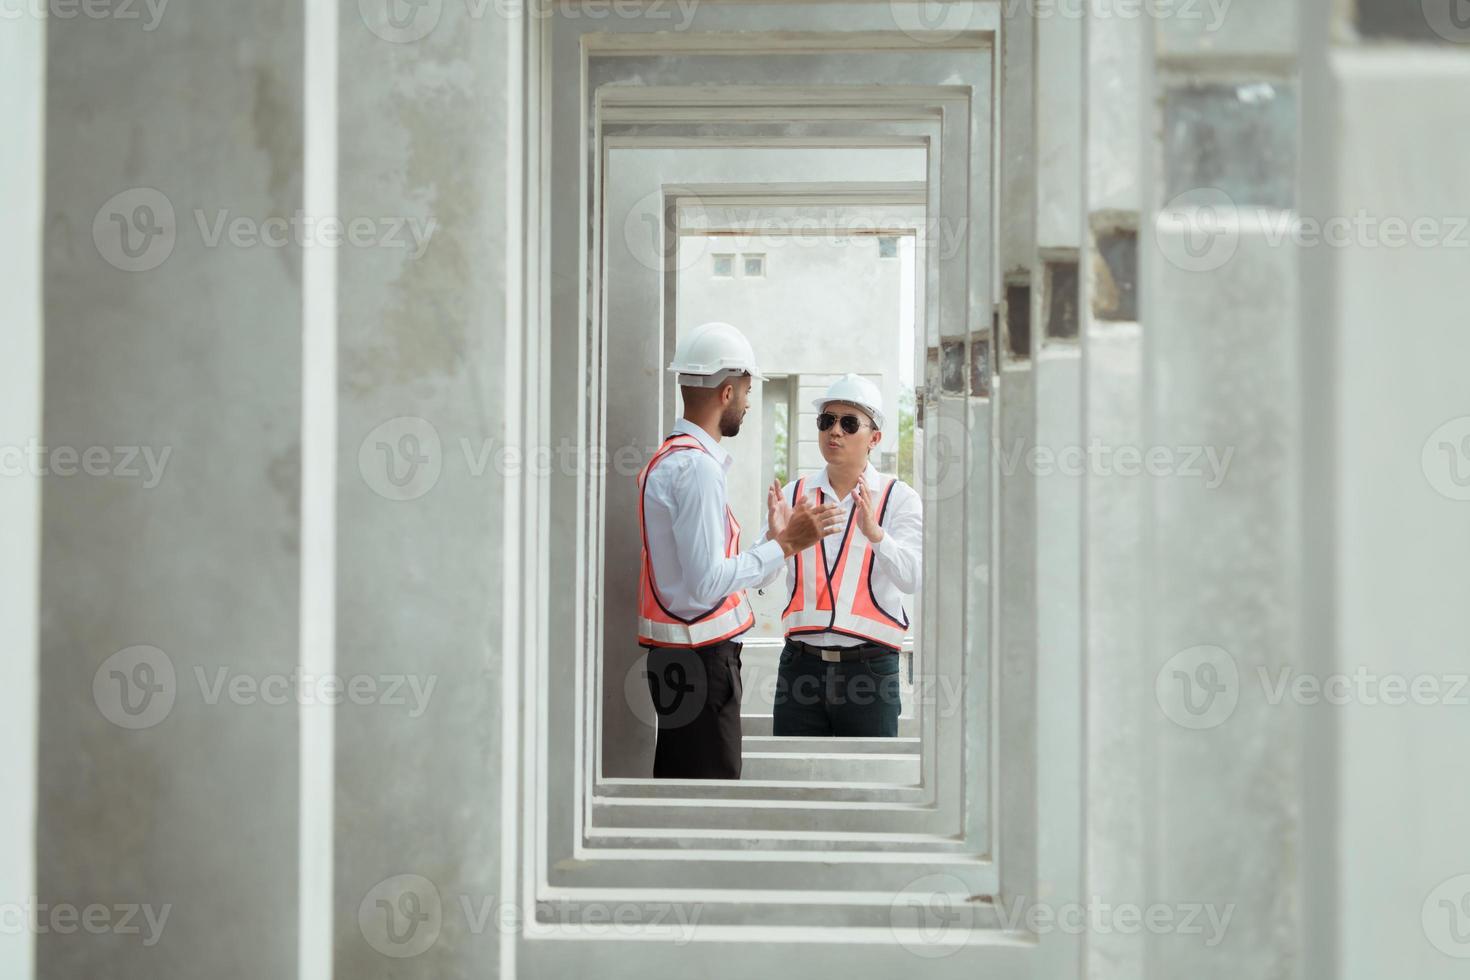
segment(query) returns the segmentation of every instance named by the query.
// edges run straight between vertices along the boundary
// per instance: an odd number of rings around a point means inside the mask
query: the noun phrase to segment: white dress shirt
[[[709,433],[697,425],[681,418],[673,428],[674,434],[689,435],[698,440],[708,453],[690,450],[672,453],[651,470],[644,489],[644,523],[656,587],[664,605],[674,615],[690,618],[704,614],[738,590],[751,588],[779,574],[784,554],[779,542],[767,541],[735,557],[726,557],[727,525],[727,474],[734,460]]]
[[[922,579],[922,500],[916,490],[901,481],[895,481],[882,523],[883,539],[872,547],[874,557],[872,583],[875,597],[882,608],[893,611],[903,606],[902,597],[916,594]],[[803,490],[809,501],[817,501],[813,491],[821,489],[824,503],[839,502],[849,517],[855,504],[856,488],[838,502],[825,466],[820,473],[806,480]],[[832,632],[801,635],[802,641],[819,646],[856,646],[868,641]],[[836,563],[844,536],[840,532],[823,538],[822,544],[829,568]],[[863,476],[875,495],[874,506],[880,506],[879,492],[884,478],[870,462]],[[787,594],[797,587],[795,556],[785,561]],[[783,498],[790,504],[794,480],[782,487]],[[769,587],[778,576],[773,575],[759,583],[762,587]],[[769,537],[768,527],[761,536],[762,547]],[[862,534],[854,519],[852,534]]]

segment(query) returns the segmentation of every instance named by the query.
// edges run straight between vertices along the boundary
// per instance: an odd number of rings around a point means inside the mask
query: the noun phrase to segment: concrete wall
[[[209,236],[221,210],[256,226],[301,207],[302,5],[268,0],[254,5],[171,5],[158,22],[53,18],[48,22],[44,437],[49,447],[113,452],[103,474],[56,475],[44,482],[40,584],[41,710],[38,855],[40,901],[54,905],[134,905],[166,917],[152,946],[146,924],[141,934],[44,931],[36,938],[40,977],[125,976],[239,978],[294,975],[296,962],[297,716],[294,703],[272,704],[229,683],[290,676],[297,663],[299,448],[301,369],[301,248]]]
[[[1470,35],[1449,4],[1401,5],[1365,0],[1347,12],[1329,39],[1324,18],[1312,22],[1308,42],[1317,53],[1306,74],[1304,110],[1314,121],[1304,143],[1304,166],[1320,177],[1304,184],[1304,215],[1369,220],[1338,245],[1303,248],[1306,287],[1314,300],[1306,310],[1303,361],[1312,365],[1304,410],[1313,422],[1305,505],[1312,517],[1311,616],[1303,673],[1371,679],[1344,702],[1319,704],[1308,711],[1311,838],[1306,902],[1318,964],[1344,978],[1370,978],[1390,970],[1431,980],[1463,976],[1470,951],[1470,846],[1461,830],[1470,818],[1470,784],[1462,777],[1470,725],[1463,699],[1450,696],[1466,674],[1464,596],[1470,593],[1470,410],[1463,367],[1470,356],[1463,286],[1470,236],[1463,228],[1470,185],[1465,169],[1452,164],[1470,152],[1460,96],[1470,85]],[[1392,245],[1393,225],[1427,220],[1417,240]]]
[[[520,379],[528,370],[511,338],[508,296],[522,253],[509,237],[519,197],[509,193],[517,109],[506,83],[512,36],[521,26],[496,16],[473,17],[463,5],[445,4],[422,39],[398,42],[382,20],[365,25],[355,4],[342,7],[340,210],[347,215],[395,215],[436,228],[421,254],[402,248],[347,249],[340,254],[340,453],[338,461],[337,669],[346,676],[400,677],[432,693],[419,706],[379,703],[345,704],[337,710],[335,969],[339,976],[451,977],[493,975],[502,952],[499,928],[469,929],[459,910],[501,897],[501,792],[516,783],[499,766],[504,716],[503,685],[515,685],[517,651],[504,644],[504,617],[529,569],[506,574],[503,551],[508,493],[530,467],[502,454],[507,443],[521,441],[509,417]],[[414,904],[444,913],[421,928],[394,914]]]
[[[1142,339],[1137,317],[1138,221],[1146,183],[1144,167],[1154,25],[1149,19],[1094,18],[1084,24],[1082,208],[1085,221],[1079,255],[1082,374],[1081,444],[1114,447],[1142,445]],[[1143,477],[1090,467],[1083,479],[1080,552],[1082,575],[1080,609],[1083,669],[1087,677],[1086,728],[1086,802],[1086,893],[1144,905],[1148,894],[1143,857],[1147,842],[1143,794],[1144,720],[1152,715],[1152,678],[1139,654],[1143,634],[1141,574],[1144,525]],[[1114,930],[1088,937],[1086,975],[1094,980],[1124,980],[1142,975],[1145,957],[1141,937]],[[1131,293],[1133,310],[1119,300]]]
[[[1157,71],[1146,154],[1160,168],[1148,179],[1141,242],[1142,446],[1166,450],[1177,465],[1145,480],[1142,582],[1145,671],[1155,684],[1151,723],[1144,729],[1145,873],[1156,898],[1235,908],[1228,932],[1214,948],[1181,931],[1146,938],[1148,968],[1167,976],[1302,976],[1299,874],[1301,757],[1298,714],[1289,702],[1272,703],[1259,679],[1296,664],[1302,640],[1302,451],[1298,266],[1294,248],[1274,242],[1266,230],[1290,219],[1295,205],[1298,118],[1294,63],[1282,53],[1295,51],[1295,9],[1271,0],[1235,3],[1215,29],[1169,20],[1155,27]],[[1231,454],[1229,465],[1214,480],[1190,471],[1179,452]],[[1205,223],[1220,213],[1238,220],[1197,248]]]
[[[1065,806],[1086,778],[1090,898],[1233,906],[1225,942],[1205,948],[1196,936],[1089,936],[1090,977],[1460,977],[1469,946],[1465,713],[1452,703],[1301,705],[1269,699],[1258,678],[1305,671],[1454,683],[1463,671],[1470,429],[1464,403],[1463,249],[1452,243],[1291,248],[1265,234],[1309,216],[1443,217],[1452,236],[1469,194],[1458,94],[1470,84],[1470,56],[1450,22],[1368,0],[1329,37],[1325,1],[1308,8],[1301,209],[1296,211],[1294,21],[1287,4],[1240,1],[1206,34],[1187,24],[1088,24],[1078,231],[1084,271],[1080,370],[1063,343],[1004,369],[998,417],[1003,448],[1069,438],[1076,425],[1107,443],[1232,450],[1225,480],[1086,478],[1083,501],[1063,482],[1001,482],[1001,670],[1036,656],[1043,759],[1076,745],[1062,715],[1078,694],[1066,665],[1081,614],[1087,642],[1087,773],[1036,772],[1036,798]],[[0,480],[7,649],[0,903],[37,895],[49,907],[139,906],[138,932],[0,933],[0,974],[41,976],[306,977],[297,970],[300,706],[264,703],[250,688],[298,667],[303,247],[207,241],[219,210],[257,222],[302,206],[301,9],[270,2],[242,8],[170,7],[156,27],[57,19],[20,21],[0,36],[12,137],[0,153],[9,225],[0,245],[7,336],[0,449],[39,434],[51,473]],[[507,534],[518,533],[505,480],[477,464],[487,441],[514,438],[515,380],[530,368],[507,341],[513,317],[516,91],[504,88],[511,25],[444,5],[430,31],[414,39],[343,9],[341,214],[436,221],[424,252],[359,245],[342,251],[337,664],[344,675],[434,684],[423,705],[350,704],[336,711],[335,972],[410,977],[512,975],[502,932],[460,919],[463,904],[512,899],[499,860],[525,841],[503,824],[502,711],[517,652],[502,641],[520,582],[502,566]],[[1136,216],[1141,227],[1138,321],[1105,318],[1101,237]],[[1215,260],[1180,247],[1200,213],[1175,198],[1207,185],[1227,188],[1247,219]],[[431,896],[441,903],[429,946],[409,959],[382,913]],[[631,942],[617,969],[726,960],[722,948]],[[597,960],[606,946],[542,941],[522,966]],[[996,974],[1019,976],[1035,965],[1016,944]],[[888,965],[891,945],[855,948],[854,961]],[[770,944],[772,962],[796,963],[803,947]],[[1081,537],[1081,602],[1066,546]],[[1042,866],[1071,842],[1041,836]],[[1239,151],[1208,158],[1189,151],[1210,141]],[[57,450],[108,462],[89,473]]]

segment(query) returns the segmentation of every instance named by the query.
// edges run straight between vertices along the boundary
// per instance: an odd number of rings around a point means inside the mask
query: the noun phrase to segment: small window
[[[899,250],[899,239],[895,236],[881,236],[879,239],[879,257],[886,259],[898,258]]]
[[[730,278],[734,276],[734,266],[735,256],[732,254],[713,254],[713,275],[717,277]]]
[[[743,257],[744,269],[744,277],[765,277],[766,256],[762,254],[748,254]]]

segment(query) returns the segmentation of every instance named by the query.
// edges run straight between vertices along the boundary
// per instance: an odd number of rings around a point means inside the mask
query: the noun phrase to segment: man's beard
[[[744,411],[732,405],[725,410],[720,419],[720,430],[722,437],[732,438],[738,435],[743,421]]]

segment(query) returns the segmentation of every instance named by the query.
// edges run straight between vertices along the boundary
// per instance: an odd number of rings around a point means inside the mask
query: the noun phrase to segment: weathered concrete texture
[[[1033,474],[1027,466],[1028,453],[1035,447],[1035,394],[1033,370],[1029,363],[1004,367],[999,381],[994,446],[998,467],[997,506],[998,566],[995,570],[999,671],[1003,684],[1012,689],[1031,671],[1036,659],[1036,486]],[[1025,758],[1012,757],[1002,768],[1002,806],[1020,808],[1016,798],[1036,799],[1038,773]],[[1005,745],[1021,744],[1022,730],[1028,719],[1021,705],[1003,696],[1000,738]],[[1002,872],[1016,887],[1031,888],[1024,875],[1016,883],[1014,868],[1003,862]]]
[[[1002,5],[1003,20],[1001,41],[1002,73],[1001,77],[1000,156],[997,262],[1002,275],[1015,268],[1029,266],[1035,247],[1035,127],[1036,95],[1034,75],[1035,22],[1027,5]]]
[[[469,17],[464,5],[444,4],[431,31],[419,40],[391,43],[367,29],[355,3],[341,7],[339,208],[344,216],[387,216],[436,225],[422,253],[392,243],[340,252],[341,379],[338,509],[338,670],[345,675],[405,677],[432,694],[417,704],[345,704],[337,711],[336,972],[345,977],[386,975],[443,978],[493,975],[501,932],[493,915],[487,928],[472,929],[461,909],[512,900],[499,894],[501,695],[505,661],[521,653],[502,648],[502,610],[509,588],[502,575],[504,480],[518,476],[521,465],[504,456],[506,377],[523,369],[507,360],[505,309],[508,255],[506,190],[512,111],[507,104],[506,69],[512,24],[499,16]],[[403,915],[415,904],[425,911],[437,900],[444,913],[417,926]],[[390,961],[384,956],[410,953],[432,938],[419,956]],[[425,420],[380,427],[404,416]]]
[[[1138,258],[1138,235],[1135,227],[1121,227],[1116,223],[1093,220],[1092,245],[1088,270],[1090,277],[1090,297],[1086,301],[1084,313],[1102,321],[1137,322]]]
[[[1438,684],[1439,695],[1395,705],[1356,703],[1316,710],[1337,712],[1339,808],[1339,955],[1343,977],[1359,980],[1391,973],[1430,980],[1463,977],[1469,947],[1464,899],[1470,887],[1470,848],[1463,830],[1470,818],[1470,782],[1464,778],[1470,714],[1448,691],[1466,671],[1465,595],[1470,595],[1470,411],[1464,369],[1470,358],[1463,289],[1470,253],[1463,224],[1470,179],[1462,163],[1470,152],[1461,99],[1446,96],[1470,90],[1470,48],[1441,52],[1379,50],[1335,54],[1333,67],[1340,94],[1340,140],[1331,157],[1337,168],[1332,214],[1448,218],[1424,247],[1387,248],[1364,240],[1331,253],[1338,344],[1333,467],[1324,482],[1337,490],[1336,596],[1333,616],[1338,672]],[[1434,153],[1424,152],[1425,134],[1435,134]],[[1387,701],[1387,683],[1371,689]]]
[[[1287,209],[1295,202],[1296,176],[1297,111],[1294,85],[1285,82],[1261,81],[1235,84],[1179,84],[1168,87],[1163,94],[1164,118],[1163,171],[1166,201],[1208,190],[1225,192],[1229,204]]]
[[[1081,474],[1054,466],[1052,456],[1041,454],[1036,457],[1035,496],[1035,603],[1039,768],[1037,776],[1038,811],[1045,813],[1082,813],[1084,808],[1084,760],[1078,747],[1083,744],[1083,678],[1081,636]],[[1075,344],[1040,350],[1034,365],[1036,446],[1060,454],[1081,445],[1081,355]],[[1043,820],[1038,822],[1038,865],[1043,871],[1037,890],[1053,903],[1082,901],[1082,835],[1073,821]],[[1046,976],[1080,976],[1082,942],[1069,936],[1065,941],[1046,944]]]
[[[1142,477],[1089,465],[1081,490],[1079,624],[1085,693],[1084,895],[1100,903],[1147,905],[1146,874],[1145,731],[1150,716],[1142,642],[1142,565],[1145,516]],[[1085,25],[1084,48],[1086,65],[1083,209],[1088,227],[1078,261],[1081,273],[1081,445],[1116,448],[1140,445],[1143,401],[1139,315],[1138,211],[1143,205],[1147,145],[1143,121],[1152,81],[1152,24],[1092,16]],[[1146,950],[1141,936],[1110,928],[1093,932],[1085,943],[1085,976],[1092,980],[1133,980],[1145,974]]]
[[[1035,107],[1036,119],[1036,245],[1040,248],[1076,248],[1080,246],[1081,220],[1082,101],[1080,97],[1084,72],[1082,52],[1082,19],[1069,16],[1039,17],[1035,23],[1036,55]]]
[[[1188,57],[1203,59],[1215,56],[1294,56],[1297,46],[1297,4],[1280,0],[1207,0],[1200,2],[1179,1],[1157,5],[1164,13],[1157,18],[1158,53],[1162,57]],[[1405,0],[1387,0],[1402,4]]]
[[[1043,278],[1046,286],[1045,307],[1045,340],[1077,340],[1079,330],[1079,306],[1080,294],[1078,261],[1074,255],[1045,260],[1043,267]]]
[[[1470,40],[1470,19],[1465,15],[1462,0],[1423,0],[1416,2],[1401,0],[1356,0],[1356,26],[1359,34],[1366,40],[1403,40],[1438,43],[1464,43]]]
[[[1086,83],[1081,88],[1085,126],[1085,210],[1090,213],[1109,211],[1137,212],[1142,205],[1140,180],[1143,146],[1143,82],[1150,55],[1146,25],[1131,19],[1092,17],[1085,22],[1083,40]]]
[[[1144,817],[1144,733],[1153,717],[1152,680],[1142,658],[1142,537],[1144,526],[1143,478],[1098,470],[1086,474],[1082,520],[1082,634],[1085,642],[1087,811],[1085,893],[1105,902],[1146,904],[1144,855],[1150,843]],[[1141,333],[1135,324],[1090,325],[1083,338],[1083,445],[1139,446],[1142,402]],[[1093,980],[1128,980],[1142,975],[1143,943],[1141,937],[1113,930],[1090,936],[1087,945],[1087,976]]]
[[[964,694],[965,712],[972,717],[987,717],[992,711],[992,671],[996,618],[993,603],[993,570],[994,530],[992,518],[996,500],[996,485],[993,479],[994,403],[990,398],[971,398],[968,403],[969,450],[965,491],[967,497],[966,552]],[[1027,819],[1027,800],[995,799],[991,787],[992,732],[971,728],[965,731],[965,829],[974,839],[990,832],[998,820]],[[1011,778],[1003,768],[1001,779]],[[993,808],[999,811],[998,818],[992,816]]]
[[[302,19],[301,4],[266,0],[255,5],[172,5],[149,32],[138,20],[49,19],[45,308],[44,438],[52,447],[146,447],[160,465],[150,477],[145,455],[115,454],[107,475],[55,475],[44,483],[41,570],[40,902],[51,904],[137,903],[168,919],[140,934],[45,931],[37,940],[41,977],[119,976],[252,978],[295,974],[297,753],[294,703],[274,705],[214,687],[220,679],[290,677],[297,660],[298,439],[300,422],[300,248],[210,244],[205,230],[222,210],[253,223],[300,208]],[[130,664],[108,659],[137,644],[156,648]]]
[[[1030,359],[1032,348],[1032,296],[1029,282],[1014,281],[1007,283],[1005,291],[1006,298],[1004,328],[1006,349],[1001,354],[1002,361],[1024,361]]]
[[[1296,715],[1289,701],[1273,705],[1262,679],[1294,663],[1300,646],[1301,483],[1297,316],[1297,260],[1293,248],[1273,244],[1258,226],[1247,225],[1230,260],[1210,272],[1190,272],[1157,261],[1145,318],[1145,445],[1167,448],[1175,464],[1149,480],[1144,512],[1148,522],[1143,618],[1150,669],[1157,677],[1153,733],[1157,780],[1152,834],[1156,900],[1235,907],[1224,941],[1210,949],[1202,935],[1178,932],[1151,938],[1159,974],[1222,980],[1248,976],[1291,976],[1299,954],[1297,789],[1301,775]],[[1221,479],[1186,463],[1198,449],[1230,461]],[[1176,240],[1157,244],[1164,255],[1181,254]],[[1188,230],[1163,230],[1160,239]],[[1219,811],[1230,800],[1228,821]]]

